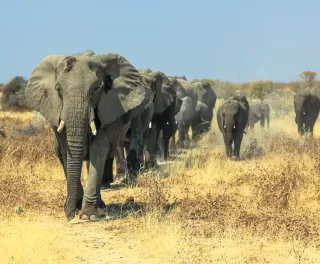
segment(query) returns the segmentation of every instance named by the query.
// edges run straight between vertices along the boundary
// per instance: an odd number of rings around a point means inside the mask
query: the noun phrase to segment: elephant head
[[[33,71],[26,88],[26,101],[28,106],[38,111],[49,121],[56,132],[66,134],[67,154],[67,163],[66,167],[67,181],[67,201],[65,207],[65,211],[68,219],[73,217],[75,212],[75,202],[79,194],[81,172],[83,155],[84,155],[87,135],[96,135],[100,126],[104,127],[113,122],[123,115],[141,104],[145,97],[147,86],[136,69],[124,58],[118,54],[108,54],[96,55],[92,52],[88,51],[83,54],[77,54],[72,56],[50,55],[43,59]]]
[[[161,72],[157,71],[158,72],[153,72],[146,74],[142,74],[143,77],[155,93],[154,104],[154,112],[155,114],[162,113],[175,101],[176,97],[176,93],[175,89],[173,85],[165,74]]]

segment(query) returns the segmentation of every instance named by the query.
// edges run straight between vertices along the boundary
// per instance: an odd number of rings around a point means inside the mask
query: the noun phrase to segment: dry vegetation
[[[22,113],[11,118],[10,114],[1,114],[0,121],[9,131],[8,136],[0,139],[0,160],[2,171],[0,175],[0,247],[1,263],[319,263],[320,203],[320,124],[316,123],[314,138],[298,138],[293,113],[271,121],[271,129],[263,131],[256,125],[254,134],[250,132],[244,137],[241,162],[226,159],[220,133],[214,120],[214,132],[207,135],[174,160],[168,162],[169,177],[163,177],[164,173],[151,173],[141,176],[136,187],[115,188],[102,193],[108,208],[108,219],[99,222],[66,224],[63,213],[65,186],[63,173],[53,152],[53,136],[49,129],[42,129],[39,136],[27,137],[16,137],[9,134],[13,127],[22,127],[32,119],[32,113]],[[130,195],[134,198],[134,202],[125,202]]]

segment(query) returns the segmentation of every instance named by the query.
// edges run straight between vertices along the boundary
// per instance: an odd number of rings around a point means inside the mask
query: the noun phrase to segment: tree
[[[226,99],[234,95],[236,95],[239,91],[239,85],[231,82],[225,82],[218,80],[215,81],[214,90],[216,91],[218,98],[221,98]]]
[[[25,105],[25,95],[24,97],[25,88],[27,84],[27,80],[20,76],[15,76],[3,89],[3,94],[1,98],[1,105],[3,110],[26,110],[27,108]]]
[[[271,81],[252,81],[254,82],[250,82],[248,86],[248,91],[249,95],[255,98],[257,98],[263,101],[266,95],[270,93],[274,90],[274,83]]]
[[[304,87],[306,87],[311,88],[314,84],[317,74],[317,72],[309,71],[305,71],[300,74],[300,78],[304,81]]]

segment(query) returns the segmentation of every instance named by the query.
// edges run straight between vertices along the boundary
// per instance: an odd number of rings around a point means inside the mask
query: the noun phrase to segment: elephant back
[[[152,70],[148,68],[142,68],[138,70],[139,72],[139,73],[143,74],[147,74],[152,73]]]

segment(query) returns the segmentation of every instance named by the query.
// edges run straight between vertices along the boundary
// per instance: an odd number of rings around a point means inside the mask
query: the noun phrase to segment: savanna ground
[[[47,127],[40,129],[38,136],[11,136],[14,128],[26,126],[36,116],[32,113],[1,113],[0,120],[7,130],[9,136],[0,139],[0,241],[0,263],[229,263],[320,263],[320,218],[320,123],[316,122],[314,139],[298,137],[292,109],[292,114],[271,120],[271,128],[263,131],[257,124],[254,133],[249,132],[245,135],[241,151],[242,161],[226,160],[221,136],[214,118],[212,131],[167,164],[168,177],[163,177],[161,173],[151,173],[141,176],[136,187],[119,187],[115,184],[112,190],[103,191],[103,197],[107,205],[108,218],[97,222],[66,222],[63,211],[66,189],[63,171],[53,151],[53,134]],[[86,179],[86,171],[83,170],[83,184]]]

